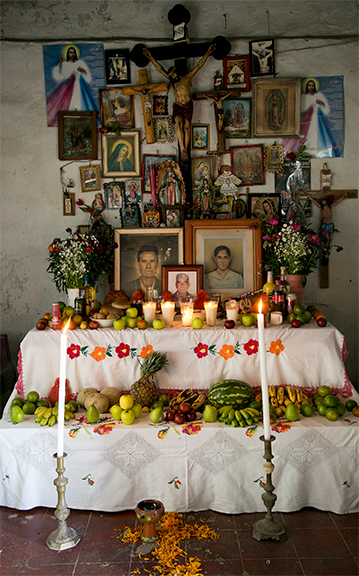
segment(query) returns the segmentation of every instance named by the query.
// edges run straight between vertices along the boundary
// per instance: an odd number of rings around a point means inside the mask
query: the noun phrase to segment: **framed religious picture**
[[[66,216],[71,216],[75,215],[75,193],[68,192],[63,194],[63,215]]]
[[[250,217],[259,219],[263,220],[267,223],[273,218],[277,218],[281,216],[281,194],[275,193],[268,194],[268,193],[254,193],[248,195],[248,200],[250,207]]]
[[[142,164],[142,192],[150,194],[153,190],[153,194],[155,194],[156,186],[157,175],[159,167],[164,161],[169,160],[173,160],[175,156],[169,155],[163,155],[155,154],[157,155],[144,154]]]
[[[159,296],[162,292],[161,271],[162,265],[176,265],[183,264],[183,228],[164,228],[142,228],[138,230],[114,229],[114,240],[118,246],[115,250],[115,275],[114,282],[116,291],[122,289],[130,299],[135,290],[143,288],[143,283],[156,289]],[[150,268],[144,277],[146,268]]]
[[[260,185],[264,184],[264,170],[263,147],[262,145],[248,145],[244,146],[231,147],[231,166],[233,174],[241,180],[240,186]]]
[[[224,83],[224,89],[239,88],[243,92],[250,92],[250,59],[249,55],[244,55],[242,56],[228,57],[223,59]]]
[[[124,95],[121,88],[105,88],[99,90],[100,111],[101,119],[101,125],[111,131],[116,127],[121,128],[134,128],[134,120],[133,97],[132,95]]]
[[[193,188],[197,188],[202,184],[203,179],[207,179],[209,182],[213,182],[213,173],[212,156],[204,156],[202,157],[196,157],[191,159],[192,171],[192,184]]]
[[[165,116],[168,114],[168,97],[164,95],[153,94],[152,99],[153,97],[153,115],[156,116],[158,115]]]
[[[120,137],[117,133],[110,133],[102,134],[102,173],[103,177],[136,177],[140,176],[140,163],[139,140],[139,131],[135,130],[131,131],[123,130]]]
[[[181,298],[195,298],[197,294],[203,287],[203,265],[188,265],[166,265],[162,266],[162,290],[172,292],[172,298],[176,303],[176,307],[180,307]]]
[[[250,61],[250,74],[252,77],[261,76],[275,75],[274,42],[273,38],[266,40],[249,41]]]
[[[108,183],[104,183],[104,196],[106,208],[110,210],[122,208],[124,195],[125,187],[124,183],[119,181],[115,181]]]
[[[105,51],[105,65],[106,83],[107,85],[120,84],[131,84],[131,75],[130,64],[129,49],[109,49]]]
[[[99,165],[91,165],[87,166],[79,166],[81,185],[81,192],[90,192],[102,189],[101,188],[100,167]]]
[[[154,125],[155,137],[156,141],[160,143],[164,143],[169,142],[173,140],[173,133],[172,116],[159,116],[154,118]]]
[[[264,151],[264,161],[265,171],[273,173],[279,172],[283,172],[284,155],[283,152],[283,145],[273,145],[265,148]]]
[[[97,113],[94,111],[72,111],[66,112],[60,111],[58,114],[58,155],[60,160],[93,160],[98,158],[97,143]]]
[[[235,219],[231,220],[185,220],[185,264],[202,264],[204,268],[204,278],[203,287],[206,292],[234,296],[258,290],[263,286],[262,273],[262,246],[260,220],[254,219]],[[227,268],[222,267],[224,262]],[[219,268],[222,274],[217,273]],[[224,275],[224,270],[228,272]]]
[[[160,205],[165,205],[169,204],[178,205],[183,205],[185,201],[185,185],[181,170],[178,163],[173,160],[167,160],[159,166],[157,181],[157,199]]]
[[[146,228],[156,228],[160,226],[161,222],[161,215],[159,210],[147,210],[149,211],[144,211],[142,215],[142,226]]]
[[[176,205],[162,205],[161,208],[162,223],[163,223],[168,227],[183,227],[184,223],[184,207]]]
[[[139,205],[134,203],[124,203],[124,205],[121,209],[121,214],[122,224],[123,228],[139,228],[141,225],[141,221]]]
[[[239,98],[235,99],[227,99],[223,100],[224,124],[225,138],[251,138],[251,122],[252,116],[251,112],[252,106],[252,100],[249,98]]]
[[[298,200],[293,203],[295,192],[301,191],[306,192],[310,192],[311,188],[311,158],[294,158],[293,160],[285,159],[283,166],[283,172],[275,174],[275,192],[281,195],[282,214],[289,216],[293,209],[293,205],[304,215],[308,218],[312,216],[312,204],[309,199],[303,200]]]
[[[209,124],[191,124],[191,150],[209,150]]]
[[[141,192],[141,179],[129,179],[125,181],[125,195],[124,193],[125,202],[130,203],[138,203],[142,201]]]
[[[273,138],[278,137],[299,136],[300,132],[300,101],[301,79],[293,77],[294,78],[253,79],[253,138],[269,137]]]

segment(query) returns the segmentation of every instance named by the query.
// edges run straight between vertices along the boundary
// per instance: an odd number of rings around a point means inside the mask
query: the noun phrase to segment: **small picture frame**
[[[283,145],[273,145],[271,146],[267,146],[264,151],[264,162],[265,170],[270,173],[283,172],[284,158]]]
[[[281,214],[281,194],[277,193],[270,193],[272,194],[264,193],[263,194],[257,193],[253,193],[248,196],[249,205],[250,211],[250,217],[259,219],[264,221],[268,224],[270,219],[279,217]]]
[[[162,274],[162,291],[170,291],[172,294],[172,298],[176,304],[176,308],[180,308],[180,303],[182,298],[195,298],[197,294],[203,287],[203,265],[199,264],[187,264],[183,265],[163,265],[161,270]]]
[[[105,52],[105,67],[106,85],[131,84],[131,73],[130,64],[129,49],[107,49]]]
[[[106,209],[111,210],[117,210],[123,207],[123,203],[124,193],[125,186],[123,182],[118,181],[118,182],[114,181],[109,183],[104,183],[104,197]]]
[[[58,114],[58,155],[60,160],[94,160],[98,158],[97,145],[97,115],[96,111],[71,111],[67,112],[61,111]]]
[[[249,98],[238,98],[236,99],[227,99],[223,100],[224,125],[225,138],[251,138],[252,100]]]
[[[139,130],[130,131],[122,130],[120,136],[116,133],[110,133],[102,134],[102,169],[103,177],[136,177],[140,176],[140,163],[139,140]]]
[[[172,116],[159,116],[154,119],[155,140],[160,143],[165,143],[169,142],[173,140],[173,133]]]
[[[274,39],[268,39],[264,40],[249,41],[250,61],[250,73],[252,77],[275,75],[275,62]]]
[[[159,95],[153,94],[153,115],[156,116],[161,115],[159,116],[164,116],[168,115],[168,96],[164,95]]]
[[[101,125],[112,131],[114,126],[121,128],[134,128],[134,120],[133,95],[124,95],[122,88],[105,88],[99,90]]]
[[[125,203],[121,210],[122,228],[139,228],[141,225],[140,220],[140,213],[139,204]]]
[[[275,78],[253,79],[253,138],[272,137],[270,138],[300,136],[300,107],[301,79],[293,77],[291,78]]]
[[[148,154],[144,154],[142,164],[142,189],[143,193],[150,194],[152,191],[155,195],[158,169],[163,162],[167,160],[173,160],[174,156],[170,155]]]
[[[240,56],[223,58],[224,86],[225,89],[229,89],[234,88],[239,89],[243,92],[250,92],[250,59],[249,55],[242,55]]]
[[[162,223],[163,223],[168,227],[176,228],[184,226],[184,207],[176,205],[162,205],[161,208]]]
[[[245,186],[260,185],[264,184],[265,177],[264,176],[264,168],[263,145],[247,145],[244,146],[231,147],[231,163],[232,171],[241,181],[240,186]]]
[[[156,228],[160,226],[161,222],[161,215],[159,211],[157,210],[150,210],[148,211],[144,211],[142,215],[142,226],[145,228]]]
[[[203,180],[206,179],[210,182],[214,181],[213,180],[213,171],[212,156],[205,156],[201,157],[191,158],[192,176],[192,185],[194,189],[198,188]]]
[[[209,131],[210,129],[209,124],[191,124],[191,150],[209,150]]]
[[[125,181],[125,202],[128,203],[137,203],[141,202],[141,179],[129,179]]]
[[[81,185],[81,192],[91,192],[101,190],[101,186],[100,167],[99,165],[90,165],[86,166],[79,166]]]
[[[75,193],[68,192],[63,194],[63,215],[66,216],[74,216],[75,214]]]

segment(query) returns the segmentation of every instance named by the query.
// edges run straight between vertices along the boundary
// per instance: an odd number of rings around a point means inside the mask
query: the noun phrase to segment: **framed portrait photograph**
[[[283,172],[284,155],[283,150],[283,145],[273,145],[265,148],[264,151],[264,161],[265,171],[275,173],[278,172]]]
[[[156,116],[158,115],[165,116],[168,114],[168,96],[163,95],[153,94],[152,99],[153,97],[153,115]]]
[[[251,138],[252,99],[248,98],[238,98],[236,99],[227,99],[223,100],[224,122],[224,130],[226,138]]]
[[[97,143],[97,115],[96,111],[74,111],[66,112],[60,111],[58,114],[58,155],[60,160],[94,160],[98,158]]]
[[[114,240],[118,246],[115,250],[115,277],[114,282],[116,290],[122,290],[130,298],[135,290],[150,287],[157,291],[159,296],[162,292],[161,269],[162,265],[176,265],[183,264],[183,228],[144,228],[137,230],[114,229]]]
[[[193,188],[198,188],[202,184],[203,179],[207,179],[209,182],[213,182],[213,171],[212,156],[205,156],[201,157],[192,157],[191,161],[192,173],[192,184]]]
[[[235,219],[231,220],[213,220],[209,221],[185,220],[185,264],[202,264],[204,268],[203,288],[208,293],[219,293],[225,296],[234,296],[257,290],[263,286],[262,275],[262,249],[260,220],[254,219]]]
[[[142,198],[141,191],[141,179],[129,179],[125,181],[125,191],[124,198],[126,203],[137,203],[141,202]]]
[[[275,75],[275,62],[274,43],[274,39],[269,39],[265,40],[249,41],[250,61],[250,74],[252,77],[261,76]]]
[[[107,85],[120,84],[131,84],[131,75],[130,64],[129,49],[107,49],[105,52],[105,67],[106,83]]]
[[[163,155],[155,154],[157,155],[144,154],[142,162],[142,189],[143,193],[151,194],[152,188],[154,194],[156,190],[156,183],[158,170],[160,166],[164,161],[169,160],[173,160],[175,156],[169,155]]]
[[[264,170],[263,147],[262,145],[249,145],[245,146],[237,146],[231,148],[231,165],[233,173],[241,180],[240,186],[260,185],[264,184]]]
[[[252,193],[254,194],[249,194],[248,198],[250,209],[250,217],[259,219],[264,220],[267,224],[271,218],[281,217],[281,194],[275,193]]]
[[[122,222],[122,228],[140,228],[141,224],[141,215],[139,205],[134,203],[124,203],[123,207],[120,209]]]
[[[161,208],[161,218],[162,222],[168,227],[183,227],[184,223],[184,207],[176,205],[163,205],[159,208]]]
[[[102,173],[103,177],[136,177],[140,176],[140,163],[139,140],[139,131],[136,130],[130,131],[123,130],[120,137],[115,133],[102,134]]]
[[[171,291],[173,300],[176,302],[176,306],[178,309],[182,298],[195,298],[199,290],[203,288],[203,265],[164,265],[162,268],[162,291]]]
[[[104,189],[104,198],[106,209],[113,210],[122,208],[124,201],[124,194],[125,186],[123,182],[118,182],[114,181],[109,183],[105,182],[103,185]]]
[[[291,78],[253,79],[253,137],[277,137],[300,136],[300,106],[301,78]]]
[[[133,128],[134,125],[133,95],[124,95],[121,88],[105,88],[99,90],[101,125],[113,131],[114,126],[121,128]]]
[[[101,190],[100,165],[90,165],[88,166],[79,166],[81,185],[81,192],[90,192],[94,191]]]
[[[191,150],[209,150],[209,128],[210,130],[209,124],[191,124]]]
[[[250,92],[250,59],[249,55],[241,55],[243,56],[228,57],[223,59],[224,85],[224,89],[239,88],[243,92]]]
[[[160,143],[164,143],[169,142],[173,140],[173,125],[171,116],[159,116],[154,118],[153,123],[154,121],[154,125],[155,137],[156,141]]]

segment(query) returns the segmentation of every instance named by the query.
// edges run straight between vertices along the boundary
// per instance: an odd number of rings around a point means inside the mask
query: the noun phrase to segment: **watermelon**
[[[222,380],[212,385],[208,392],[208,402],[212,405],[218,408],[225,406],[233,406],[233,408],[239,409],[244,408],[250,404],[255,396],[254,391],[250,385],[242,381],[236,380]]]

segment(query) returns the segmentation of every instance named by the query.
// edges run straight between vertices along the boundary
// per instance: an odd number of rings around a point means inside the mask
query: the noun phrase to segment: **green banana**
[[[261,417],[259,411],[253,408],[249,407],[248,406],[245,410],[251,415],[255,423],[259,421]]]
[[[231,421],[231,425],[234,427],[238,427],[239,425],[239,424],[236,418],[235,418]]]
[[[48,421],[48,426],[52,427],[56,422],[56,418],[55,414],[52,414],[52,417],[51,415]]]
[[[49,418],[43,417],[41,421],[40,422],[40,426],[46,426],[48,423]]]
[[[249,426],[253,424],[253,420],[251,416],[246,410],[247,409],[241,409],[240,412],[244,419],[247,425]]]
[[[241,427],[245,427],[246,424],[239,410],[237,410],[236,409],[235,414],[236,419]]]
[[[228,419],[232,422],[235,417],[235,410],[233,409],[231,409],[228,415]]]

